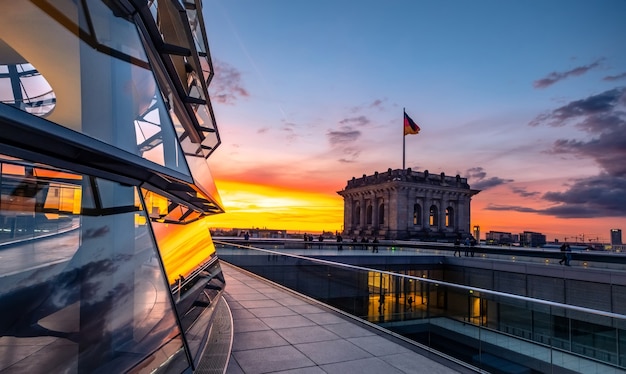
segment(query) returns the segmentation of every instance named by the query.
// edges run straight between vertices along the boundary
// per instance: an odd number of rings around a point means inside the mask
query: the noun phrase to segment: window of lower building
[[[446,227],[454,227],[455,224],[454,219],[454,211],[452,207],[447,207],[445,213],[445,223]]]
[[[413,224],[416,225],[421,225],[421,220],[422,220],[421,216],[422,214],[421,209],[421,205],[419,204],[414,204],[413,209]]]
[[[439,215],[437,206],[433,205],[430,207],[429,216],[429,225],[432,226],[438,226],[438,223]]]

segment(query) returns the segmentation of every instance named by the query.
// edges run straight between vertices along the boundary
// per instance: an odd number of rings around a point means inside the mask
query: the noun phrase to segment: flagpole
[[[405,170],[405,137],[406,139],[404,132],[404,124],[405,108],[403,108],[403,115],[402,136],[403,140],[402,157],[402,170]]]

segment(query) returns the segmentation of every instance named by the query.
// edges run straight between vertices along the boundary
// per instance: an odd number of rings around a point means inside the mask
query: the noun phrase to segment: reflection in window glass
[[[215,248],[209,233],[209,228],[206,220],[199,220],[185,225],[168,223],[162,223],[153,221],[152,225],[166,272],[168,281],[171,286],[175,286],[180,278],[189,279],[191,275],[210,263],[210,261],[215,254]]]
[[[88,13],[93,23],[94,29],[94,35],[99,43],[138,59],[145,62],[147,59],[135,24],[121,17],[115,17],[103,1],[92,1],[84,3],[88,6]]]
[[[10,65],[0,65],[0,102],[4,103],[31,114],[44,117],[54,110],[56,101],[55,93],[49,83],[37,69],[32,64],[28,63],[16,52],[13,49],[0,39],[0,50],[11,55],[14,59]]]
[[[0,178],[2,238],[12,241],[10,246],[3,246],[0,267],[0,346],[12,347],[10,357],[4,354],[0,360],[0,372],[17,368],[22,372],[35,373],[64,372],[97,372],[105,370],[112,373],[126,372],[139,365],[148,372],[154,371],[167,362],[181,372],[189,366],[184,351],[182,337],[171,302],[171,292],[164,277],[144,211],[130,211],[119,213],[128,204],[139,200],[136,188],[82,175],[48,172],[28,165],[17,167],[2,162],[2,170],[12,170],[11,174],[2,174]],[[97,214],[81,215],[82,203],[102,208]],[[97,193],[83,193],[84,186],[91,184],[98,185]],[[106,204],[106,208],[102,205],[85,201],[96,197]]]
[[[11,96],[7,103],[33,114],[45,115],[48,120],[124,150],[159,165],[186,175],[189,173],[161,92],[149,64],[141,37],[136,25],[124,17],[117,16],[103,1],[79,2],[64,1],[51,4],[44,2],[22,2],[19,7],[6,7],[0,15],[1,50],[12,49],[14,56],[25,56],[23,71],[0,73],[0,99]],[[22,84],[22,89],[32,91],[23,93],[24,100],[15,97],[17,84],[11,85],[9,76],[29,81]],[[42,43],[41,29],[30,24],[45,24],[46,34],[46,43]],[[36,55],[30,48],[31,44],[38,46]],[[28,14],[29,22],[23,22],[24,14]],[[93,27],[81,28],[90,22]],[[50,83],[42,84],[44,77]],[[72,60],[67,56],[81,57]],[[31,63],[37,67],[32,69]]]
[[[188,223],[200,217],[202,213],[191,209],[190,208],[151,191],[143,189],[142,191],[147,211],[151,220],[163,223]]]

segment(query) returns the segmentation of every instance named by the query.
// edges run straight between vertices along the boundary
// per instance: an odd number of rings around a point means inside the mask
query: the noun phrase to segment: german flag
[[[418,134],[420,130],[420,128],[404,111],[404,135],[413,134]]]

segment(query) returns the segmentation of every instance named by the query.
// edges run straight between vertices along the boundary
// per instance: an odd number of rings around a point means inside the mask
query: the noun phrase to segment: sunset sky
[[[626,0],[511,1],[408,1],[331,0],[309,1],[267,0],[204,0],[204,11],[209,45],[216,75],[209,89],[222,142],[209,161],[227,212],[212,218],[214,227],[263,227],[296,231],[339,231],[343,224],[343,199],[336,193],[344,188],[349,179],[402,167],[403,108],[422,127],[419,134],[406,136],[406,166],[414,170],[465,176],[473,189],[483,190],[472,199],[472,225],[480,225],[483,239],[485,231],[540,231],[551,240],[578,237],[608,241],[610,228],[626,228]]]

